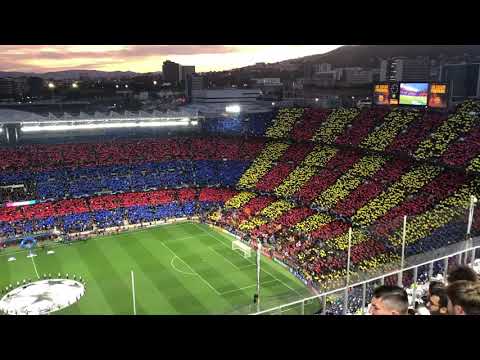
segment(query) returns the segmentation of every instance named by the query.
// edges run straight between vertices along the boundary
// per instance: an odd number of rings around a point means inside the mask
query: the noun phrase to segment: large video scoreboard
[[[446,84],[440,83],[401,82],[399,83],[394,82],[392,83],[379,83],[374,85],[373,98],[373,103],[376,105],[383,105],[394,106],[398,105],[411,106],[418,106],[434,108],[447,108],[448,102],[448,89]]]

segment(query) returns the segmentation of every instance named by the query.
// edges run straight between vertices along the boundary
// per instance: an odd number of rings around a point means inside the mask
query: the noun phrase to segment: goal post
[[[244,258],[248,258],[251,257],[251,247],[245,244],[239,240],[235,240],[233,241],[232,242],[232,250],[235,251],[240,251],[243,255]]]

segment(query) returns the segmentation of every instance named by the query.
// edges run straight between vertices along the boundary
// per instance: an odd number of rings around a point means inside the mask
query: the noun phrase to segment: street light
[[[72,88],[78,88],[78,85],[75,81],[72,85]]]
[[[153,82],[153,85],[157,85],[157,81],[155,79]]]
[[[115,87],[118,89],[119,87],[118,83]]]

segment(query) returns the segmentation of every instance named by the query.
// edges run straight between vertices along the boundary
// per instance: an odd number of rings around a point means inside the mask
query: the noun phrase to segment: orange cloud
[[[167,59],[186,65],[196,65],[198,71],[222,70],[254,64],[256,62],[274,62],[292,58],[320,53],[334,49],[339,45],[295,46],[289,45],[149,45],[19,45],[0,45],[0,70],[7,71],[21,71],[36,72],[57,71],[69,69],[93,69],[111,71],[117,70],[143,72],[161,71],[163,61]]]

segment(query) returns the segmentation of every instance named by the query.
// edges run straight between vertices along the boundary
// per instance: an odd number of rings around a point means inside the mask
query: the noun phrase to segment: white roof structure
[[[137,112],[126,112],[122,114],[112,111],[108,113],[95,112],[94,114],[88,114],[81,111],[79,115],[74,115],[67,113],[62,114],[61,116],[50,113],[45,116],[29,112],[9,109],[0,109],[0,124],[11,123],[16,123],[20,124],[27,123],[67,123],[74,124],[77,122],[84,122],[90,120],[110,122],[112,121],[135,120],[163,120],[185,118],[198,118],[198,111],[192,110],[183,109],[179,111],[172,111],[162,112],[158,111],[150,112],[141,111]]]
[[[7,123],[14,123],[30,121],[37,121],[46,120],[49,118],[40,115],[29,112],[22,111],[9,109],[0,109],[0,124]]]

